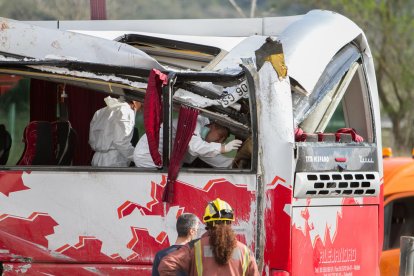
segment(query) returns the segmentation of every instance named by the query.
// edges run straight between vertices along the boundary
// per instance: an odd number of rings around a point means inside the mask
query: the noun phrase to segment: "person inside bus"
[[[199,158],[210,166],[215,167],[227,168],[231,166],[234,159],[223,155],[223,154],[239,148],[242,143],[242,141],[236,139],[224,144],[229,135],[229,130],[223,126],[215,122],[210,123],[209,119],[202,116],[198,116],[195,130],[188,146],[188,150],[186,155],[184,158],[184,163],[190,164],[197,158]],[[134,162],[137,167],[153,168],[156,167],[151,156],[148,143],[147,136],[143,135],[140,139],[134,151]],[[161,126],[160,131],[159,150],[160,154],[162,153],[163,143],[163,127]],[[172,134],[174,140],[177,124],[177,120],[173,120],[173,124]]]
[[[232,168],[245,169],[250,168],[251,166],[251,159],[253,151],[253,149],[252,136],[249,136],[243,143],[239,149],[233,161]]]
[[[92,166],[121,167],[128,167],[133,158],[134,147],[132,146],[131,141],[135,124],[135,119],[136,113],[141,107],[141,103],[137,101],[131,100],[117,99],[109,96],[104,99],[107,106],[96,111],[90,123],[89,140],[90,147],[95,151],[92,161]]]

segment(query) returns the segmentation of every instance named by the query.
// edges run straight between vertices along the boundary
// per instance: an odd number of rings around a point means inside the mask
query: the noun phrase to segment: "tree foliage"
[[[53,20],[60,19],[73,20],[90,19],[89,0],[76,0],[66,1],[44,0],[15,0],[11,1],[7,0],[0,0],[0,16],[18,20]]]
[[[107,19],[174,19],[179,18],[183,19],[190,18],[232,18],[240,16],[229,0],[171,0],[167,1],[163,0],[106,0]],[[18,20],[86,20],[90,19],[90,0],[71,0],[61,1],[51,0],[0,0],[0,16],[6,17]],[[234,0],[249,17],[252,0]],[[258,0],[256,7],[256,15],[261,15],[264,11],[268,10],[267,1],[263,0]]]

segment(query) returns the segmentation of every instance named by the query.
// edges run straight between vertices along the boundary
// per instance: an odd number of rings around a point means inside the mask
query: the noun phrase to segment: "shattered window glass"
[[[297,126],[303,122],[314,110],[326,95],[330,91],[340,82],[345,73],[349,70],[350,66],[360,58],[360,54],[357,48],[353,45],[349,44],[340,51],[332,60],[326,68],[322,75],[322,76],[309,96],[299,92],[296,92],[292,94],[293,109],[295,126]]]

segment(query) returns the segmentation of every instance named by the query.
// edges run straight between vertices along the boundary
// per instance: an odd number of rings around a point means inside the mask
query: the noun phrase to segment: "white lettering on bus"
[[[359,156],[360,163],[374,163],[373,158],[365,157],[364,157],[360,155]]]
[[[320,263],[323,264],[340,263],[355,262],[357,257],[357,252],[355,248],[334,248],[330,249],[325,249],[320,252],[321,253],[320,258]]]
[[[319,163],[328,163],[329,161],[329,156],[305,156],[305,158],[306,162]]]

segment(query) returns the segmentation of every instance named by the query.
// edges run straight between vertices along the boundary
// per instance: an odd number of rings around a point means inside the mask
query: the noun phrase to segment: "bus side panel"
[[[256,175],[240,174],[235,177],[235,174],[218,175],[214,175],[187,173],[181,173],[179,177],[179,182],[175,189],[175,198],[184,212],[190,212],[196,214],[202,223],[203,215],[208,202],[217,198],[219,198],[227,202],[232,206],[235,216],[235,222],[232,224],[239,240],[249,246],[253,252],[255,248],[256,226],[256,187]]]
[[[80,276],[99,275],[117,275],[121,276],[134,275],[151,275],[152,266],[146,265],[119,265],[97,264],[49,264],[27,263],[3,263],[3,276],[20,275],[60,275],[76,275]]]
[[[378,205],[357,205],[355,206],[333,206],[311,207],[293,207],[293,214],[292,255],[297,257],[292,259],[292,275],[378,275]],[[304,255],[303,252],[310,252]]]
[[[41,262],[75,263],[94,264],[98,263],[150,265],[156,252],[174,243],[177,236],[175,228],[176,218],[184,212],[194,212],[201,220],[207,202],[219,197],[228,202],[234,208],[236,216],[235,227],[242,241],[246,242],[253,250],[255,231],[255,175],[237,174],[181,174],[175,185],[175,196],[172,204],[164,204],[161,199],[166,183],[166,175],[158,173],[126,172],[78,172],[10,171],[0,173],[0,262],[32,263]]]

